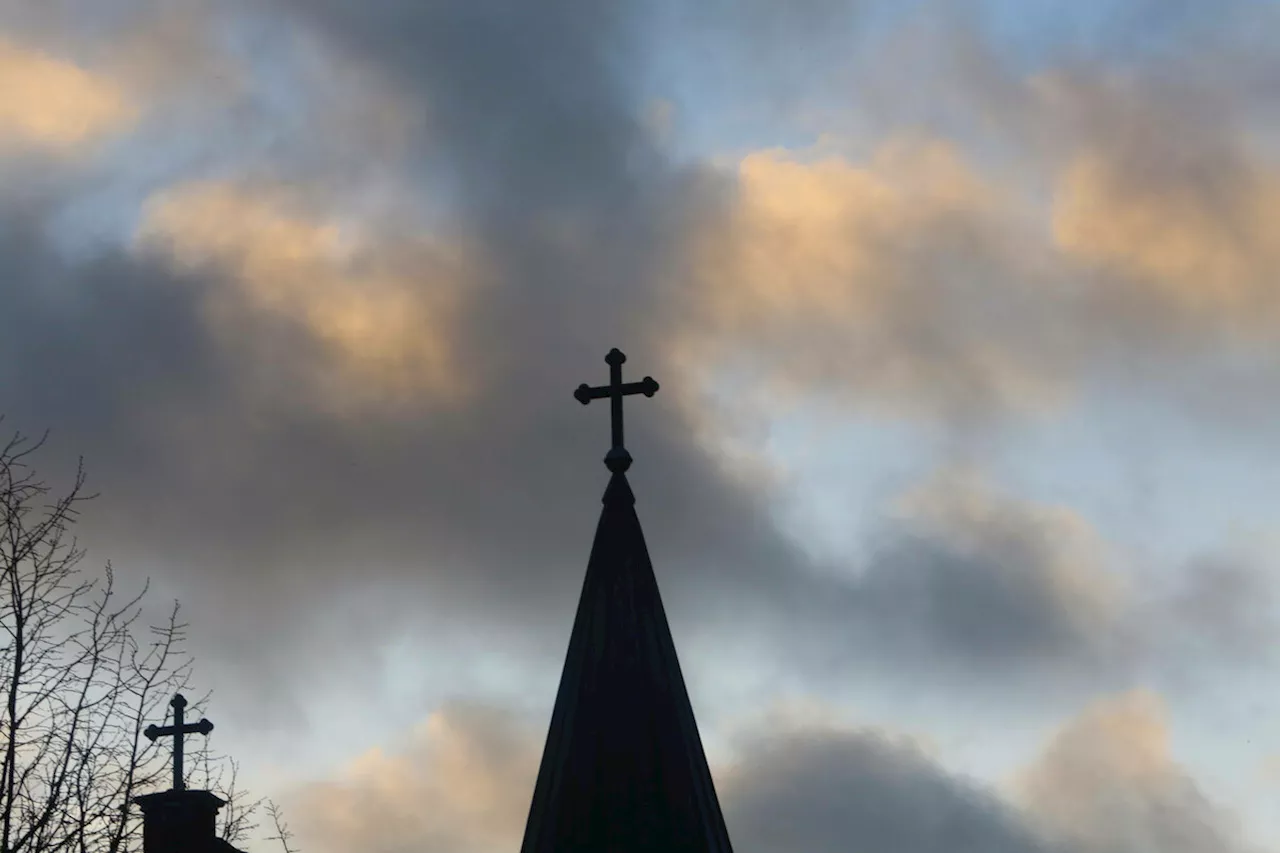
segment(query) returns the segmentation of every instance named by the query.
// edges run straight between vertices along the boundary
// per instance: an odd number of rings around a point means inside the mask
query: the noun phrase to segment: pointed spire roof
[[[520,853],[731,853],[731,847],[689,699],[625,471],[631,458],[620,461],[620,441],[605,459],[613,474],[606,490]]]

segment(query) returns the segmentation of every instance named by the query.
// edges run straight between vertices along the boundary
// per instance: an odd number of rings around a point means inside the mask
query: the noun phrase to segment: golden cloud
[[[741,195],[732,226],[733,246],[716,245],[726,266],[709,294],[714,310],[732,324],[752,325],[765,316],[808,323],[833,316],[856,325],[867,325],[886,310],[895,284],[886,251],[904,235],[924,228],[946,213],[967,213],[990,204],[992,194],[961,161],[954,150],[941,142],[893,141],[886,145],[866,169],[835,158],[806,164],[781,150],[758,152],[745,157],[737,168]]]
[[[431,715],[412,735],[406,747],[392,755],[375,748],[352,762],[336,780],[308,785],[291,798],[290,817],[310,850],[325,851],[378,850],[384,853],[513,849],[518,847],[528,812],[542,744],[506,715],[489,707],[450,705]]]
[[[85,142],[129,124],[137,116],[137,108],[123,88],[111,80],[49,55],[0,40],[0,145],[5,143],[46,147],[65,153],[73,150]]]
[[[1129,178],[1115,158],[1086,153],[1075,158],[1059,179],[1054,201],[1053,228],[1054,241],[1064,252],[1130,277],[1130,287],[1141,288],[1138,295],[1165,305],[1194,322],[1247,331],[1280,329],[1280,294],[1272,280],[1280,262],[1280,241],[1275,239],[1274,224],[1280,220],[1280,175],[1261,170],[1245,179],[1227,182],[1212,198],[1189,174],[1147,186]]]
[[[1012,208],[1004,193],[965,162],[955,148],[937,139],[891,139],[864,165],[833,156],[808,161],[802,153],[773,150],[754,152],[737,164],[737,200],[729,215],[709,224],[692,238],[692,272],[696,294],[674,351],[681,365],[737,363],[760,373],[776,395],[796,394],[817,387],[864,394],[906,409],[972,412],[1004,406],[1036,410],[1059,401],[1063,389],[1030,352],[1023,351],[1002,318],[1026,299],[1023,286],[991,276],[1012,277],[1021,261],[1002,228]]]
[[[1057,836],[1069,840],[1081,851],[1161,850],[1191,852],[1244,850],[1237,831],[1172,756],[1165,707],[1158,696],[1143,689],[1097,702],[1061,728],[1051,740],[1040,759],[1027,770],[1020,781],[1020,795],[1029,812]]]
[[[316,374],[329,402],[339,408],[360,408],[368,404],[404,402],[424,394],[436,400],[456,402],[467,394],[454,359],[452,332],[470,276],[467,260],[455,247],[423,239],[387,243],[370,237],[351,225],[300,214],[297,200],[279,190],[250,190],[218,182],[181,185],[150,199],[137,234],[138,246],[163,253],[176,266],[191,269],[213,266],[233,284],[231,291],[214,290],[209,304],[210,318],[232,346],[244,341],[244,313],[297,324],[315,340],[330,359]]]
[[[1165,708],[1159,697],[1149,691],[1139,690],[1116,697],[1108,697],[1087,708],[1077,717],[1069,721],[1054,735],[1040,761],[1028,771],[1024,780],[1024,792],[1039,814],[1068,818],[1060,810],[1073,810],[1082,806],[1077,797],[1096,781],[1096,775],[1104,771],[1110,779],[1145,788],[1162,782],[1173,769]]]

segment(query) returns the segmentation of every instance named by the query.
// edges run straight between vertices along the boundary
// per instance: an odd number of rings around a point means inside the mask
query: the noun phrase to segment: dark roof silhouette
[[[522,846],[522,853],[731,853],[731,847],[634,504],[635,499],[621,465],[611,465],[614,471],[603,498],[604,504],[586,574]]]

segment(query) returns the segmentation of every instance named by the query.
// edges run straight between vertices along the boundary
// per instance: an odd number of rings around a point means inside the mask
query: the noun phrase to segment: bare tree
[[[298,849],[291,846],[293,835],[284,819],[280,808],[274,801],[267,799],[266,804],[266,810],[275,830],[275,835],[268,837],[268,841],[279,841],[285,853],[299,853]]]
[[[94,497],[85,493],[82,461],[68,490],[58,495],[31,469],[31,457],[44,443],[17,434],[0,447],[0,645],[0,853],[127,853],[140,848],[140,818],[131,800],[137,794],[168,788],[164,750],[141,736],[145,724],[163,720],[172,694],[187,687],[192,661],[184,645],[186,637],[177,602],[161,624],[148,626],[141,618],[146,585],[133,596],[121,596],[110,564],[98,577],[81,570],[84,553],[71,533],[81,503]]]

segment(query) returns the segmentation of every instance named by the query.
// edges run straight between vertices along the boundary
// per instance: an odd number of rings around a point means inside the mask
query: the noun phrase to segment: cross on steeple
[[[174,736],[173,761],[173,790],[185,790],[183,768],[183,738],[185,734],[199,733],[207,736],[215,728],[211,722],[202,718],[198,723],[184,724],[184,711],[188,701],[180,694],[176,694],[169,704],[174,710],[174,725],[161,727],[151,725],[142,733],[152,742],[163,736]]]
[[[584,383],[575,390],[574,397],[585,406],[593,399],[609,397],[611,401],[612,446],[605,458],[605,464],[612,473],[623,473],[630,467],[632,459],[623,444],[623,420],[622,397],[641,393],[650,398],[659,390],[659,384],[647,375],[641,382],[622,383],[621,366],[626,360],[626,356],[616,348],[612,348],[605,358],[606,363],[610,366],[610,382],[608,386],[591,387]]]

